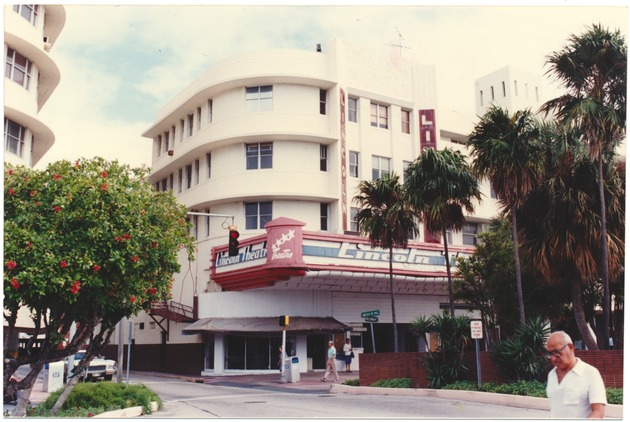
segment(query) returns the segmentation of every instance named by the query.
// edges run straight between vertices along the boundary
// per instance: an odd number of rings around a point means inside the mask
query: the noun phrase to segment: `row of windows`
[[[501,82],[502,97],[507,97],[507,90],[505,81]],[[490,101],[494,101],[496,99],[494,86],[490,86]],[[479,94],[480,98],[480,105],[484,107],[484,91],[480,90]],[[514,96],[518,96],[518,81],[514,79]],[[539,100],[539,94],[538,87],[534,87],[535,93],[535,99],[537,103]],[[529,87],[527,83],[524,84],[526,98],[529,98]]]
[[[28,90],[30,86],[32,67],[32,62],[12,48],[7,48],[6,62],[5,67],[5,77],[14,81]]]
[[[197,107],[195,113],[187,114],[186,119],[181,119],[179,131],[174,124],[170,131],[166,131],[156,137],[158,156],[168,152],[174,145],[177,135],[179,135],[179,141],[183,142],[184,138],[192,136],[195,130],[200,130],[202,126],[202,118],[203,112],[202,107]],[[273,111],[273,85],[245,87],[245,99],[247,112]],[[370,106],[371,126],[386,129],[390,128],[389,106],[372,102]],[[358,116],[359,98],[349,97],[347,105],[348,118],[349,122],[358,122]],[[401,109],[401,132],[407,134],[411,133],[411,110]],[[319,89],[319,110],[322,115],[327,115],[328,93],[325,89]],[[207,124],[212,123],[213,101],[209,98],[206,107]]]
[[[13,11],[19,14],[34,26],[38,25],[37,24],[37,20],[39,13],[39,5],[30,4],[26,4],[18,5],[13,5]]]
[[[370,122],[371,126],[385,129],[389,129],[389,106],[372,102],[370,104]],[[354,97],[348,97],[348,121],[353,122],[358,122],[359,110],[359,99]],[[411,111],[406,109],[401,109],[401,132],[404,133],[409,134],[411,130]]]
[[[26,128],[15,122],[5,117],[4,122],[4,131],[5,147],[5,151],[16,155],[22,158],[23,154],[26,132]]]

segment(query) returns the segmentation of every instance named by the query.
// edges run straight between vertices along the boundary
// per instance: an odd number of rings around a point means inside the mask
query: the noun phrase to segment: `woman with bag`
[[[345,372],[352,372],[350,368],[351,366],[352,358],[354,357],[354,353],[353,352],[350,338],[347,338],[345,343],[343,347],[344,356],[345,360]]]

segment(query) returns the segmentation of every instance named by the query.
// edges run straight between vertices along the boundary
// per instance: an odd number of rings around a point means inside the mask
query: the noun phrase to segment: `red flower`
[[[131,303],[134,303],[136,300],[135,296],[131,296],[129,299]]]
[[[131,257],[131,261],[135,263],[137,263],[139,259],[138,255],[135,255]]]
[[[13,174],[13,170],[11,169],[9,169],[8,172],[9,175],[12,175]]]
[[[57,174],[53,174],[55,175],[53,176],[55,180],[57,180],[61,179],[61,175]]]
[[[101,267],[102,266],[96,265],[93,266],[93,270],[96,274],[96,272],[100,271]]]
[[[103,191],[107,191],[108,189],[108,185],[105,183],[101,185],[101,190]]]
[[[10,270],[14,269],[17,265],[18,264],[14,261],[10,260],[6,263],[7,268]]]
[[[14,195],[14,190],[13,188],[9,188],[8,191],[10,195]]]
[[[108,174],[107,173],[106,171],[103,171],[101,174],[102,177],[105,178],[106,178]]]
[[[156,248],[158,244],[157,240],[156,242],[153,242],[152,245],[153,248]]]
[[[148,291],[150,295],[154,295],[156,294],[156,290],[155,288],[152,288],[148,289]]]
[[[119,235],[115,237],[115,240],[118,242],[122,241],[123,238]]]
[[[31,190],[33,191],[30,191],[30,196],[32,197],[36,195],[36,191],[35,190]]]
[[[59,265],[60,265],[61,268],[65,268],[68,267],[68,263],[64,260],[62,260]]]
[[[32,247],[32,242],[30,241],[27,242],[27,246],[28,248]]]
[[[75,162],[75,165],[78,169],[80,166],[80,162],[78,160]]]
[[[61,211],[61,207],[59,206],[54,206],[53,209],[55,212],[59,212]]]
[[[123,239],[125,240],[129,240],[131,237],[128,233],[124,235],[123,234]]]
[[[12,277],[11,285],[15,290],[19,289],[19,288],[21,285],[18,280],[14,277],[13,279]]]
[[[70,292],[76,295],[79,291],[81,287],[81,285],[80,281],[75,281],[70,289]]]

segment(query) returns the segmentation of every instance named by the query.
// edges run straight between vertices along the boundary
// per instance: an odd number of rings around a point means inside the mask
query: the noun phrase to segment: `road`
[[[368,395],[334,394],[329,393],[330,384],[308,382],[292,384],[280,384],[276,382],[259,383],[241,382],[227,378],[209,383],[197,383],[175,378],[169,378],[139,373],[130,378],[130,383],[143,383],[157,393],[164,403],[164,409],[141,418],[244,418],[267,419],[271,418],[376,419],[547,419],[550,413],[544,411],[461,401],[421,397],[410,397],[391,395]]]

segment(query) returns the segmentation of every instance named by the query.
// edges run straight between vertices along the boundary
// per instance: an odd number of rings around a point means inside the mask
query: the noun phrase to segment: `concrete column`
[[[225,370],[225,361],[224,336],[223,334],[215,333],[214,338],[214,374],[223,374]]]

